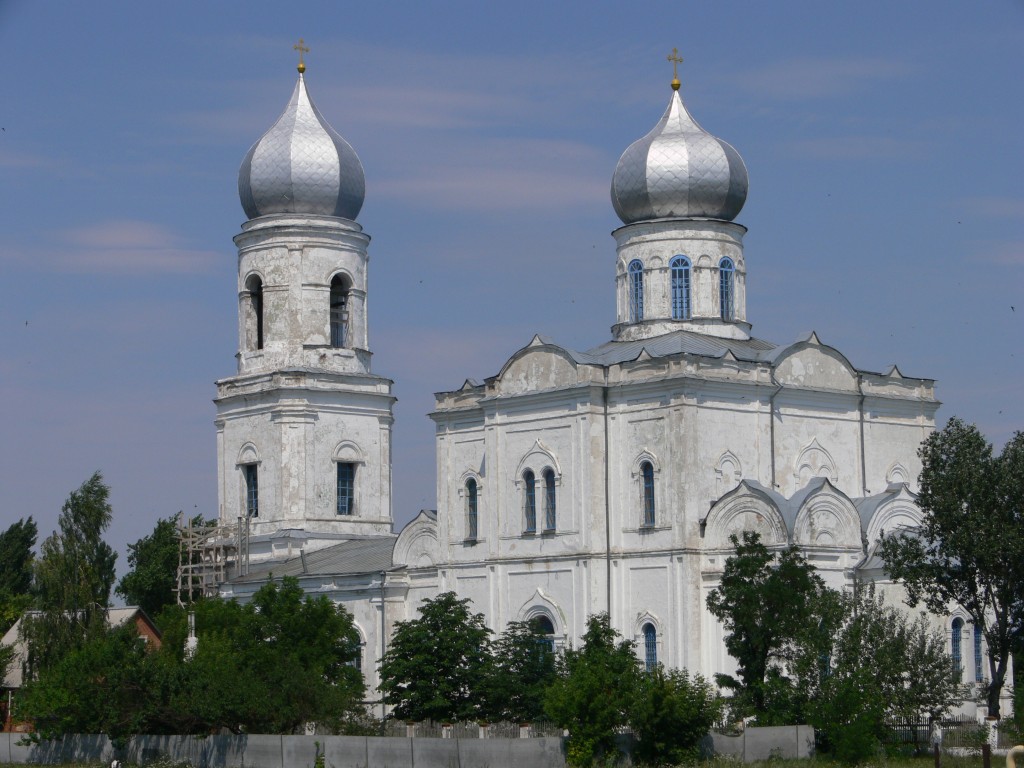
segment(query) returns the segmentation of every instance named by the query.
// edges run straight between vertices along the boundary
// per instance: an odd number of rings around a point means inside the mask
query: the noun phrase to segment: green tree
[[[934,613],[945,615],[952,603],[960,606],[983,631],[989,654],[989,683],[985,696],[989,713],[999,715],[999,701],[1015,639],[1024,629],[1024,530],[1024,433],[1017,432],[999,456],[994,456],[992,446],[975,427],[953,417],[944,428],[929,435],[919,450],[922,466],[918,504],[924,516],[921,525],[912,532],[892,531],[883,536],[879,551],[891,576],[905,584],[909,606],[923,604]]]
[[[306,598],[294,578],[264,585],[247,605],[213,598],[194,603],[199,644],[191,660],[182,652],[187,631],[187,613],[177,605],[165,611],[164,647],[150,653],[130,626],[96,635],[64,656],[27,686],[19,702],[18,715],[36,723],[47,737],[68,733],[105,733],[116,738],[138,733],[170,734],[179,733],[206,734],[226,727],[234,732],[295,734],[310,720],[338,730],[363,713],[364,686],[361,673],[353,664],[358,655],[358,634],[348,612],[325,597]]]
[[[885,721],[891,718],[910,719],[939,718],[962,701],[963,692],[955,681],[950,656],[946,653],[944,635],[931,629],[925,616],[910,617],[903,611],[886,603],[872,588],[842,599],[846,617],[832,640],[828,657],[815,659],[803,668],[818,666],[817,673],[802,682],[815,689],[809,695],[808,719],[824,736],[828,748],[839,758],[848,762],[859,762],[871,756],[880,748],[885,732]],[[820,650],[814,647],[807,655],[817,654]]]
[[[486,715],[483,691],[491,670],[490,631],[485,625],[482,614],[470,612],[468,599],[459,599],[454,592],[446,592],[420,605],[418,618],[398,622],[380,666],[381,688],[385,702],[393,707],[392,716],[399,719],[444,722],[478,719]]]
[[[489,719],[517,722],[533,722],[542,719],[544,698],[547,688],[555,677],[555,656],[550,639],[535,622],[511,622],[505,631],[494,641],[492,650],[493,664],[485,687],[486,715]]]
[[[590,617],[581,649],[566,649],[559,659],[558,675],[548,689],[545,699],[545,711],[555,724],[569,730],[568,759],[573,766],[590,766],[594,761],[616,754],[615,736],[618,730],[627,723],[627,709],[633,697],[640,666],[631,641],[619,639],[619,635],[611,627],[607,613]]]
[[[736,553],[727,559],[719,586],[708,595],[707,608],[726,628],[725,647],[738,663],[737,678],[720,674],[715,677],[719,686],[734,690],[740,715],[755,714],[762,725],[781,724],[792,717],[793,686],[786,674],[788,663],[794,659],[802,641],[824,625],[824,605],[835,602],[814,570],[794,545],[774,555],[761,542],[758,533],[745,531],[741,542],[735,535],[730,537]]]
[[[98,471],[78,489],[70,494],[58,519],[58,530],[44,541],[34,568],[35,602],[42,613],[22,623],[23,636],[28,645],[28,663],[30,676],[55,662],[71,649],[81,646],[89,636],[105,633],[107,608],[115,574],[116,552],[101,538],[112,517],[108,489]]]
[[[700,675],[691,676],[684,670],[666,670],[659,664],[653,669],[639,676],[633,695],[628,717],[630,726],[637,740],[633,753],[634,758],[643,765],[666,765],[689,764],[698,760],[700,741],[707,735],[717,719],[721,708],[715,687]]]
[[[33,552],[37,537],[37,525],[30,516],[13,524],[0,535],[0,634],[6,632],[31,604],[31,595]]]
[[[153,618],[165,607],[175,602],[175,590],[177,586],[177,570],[180,558],[176,516],[158,520],[152,533],[128,545],[127,557],[130,570],[123,576],[115,590],[131,605],[138,605]],[[207,523],[198,516],[192,519],[193,527],[201,528]]]

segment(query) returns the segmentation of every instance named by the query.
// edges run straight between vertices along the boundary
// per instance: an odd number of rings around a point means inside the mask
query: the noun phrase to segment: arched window
[[[647,622],[642,629],[644,640],[645,664],[647,671],[652,671],[658,662],[657,653],[657,631],[653,624]]]
[[[337,275],[331,280],[330,295],[330,342],[332,348],[344,348],[347,344],[348,338],[348,306],[349,288],[346,280],[342,275]]]
[[[247,464],[243,467],[245,483],[245,501],[246,513],[248,517],[257,517],[259,512],[258,470],[257,464]]]
[[[982,647],[983,633],[982,628],[976,623],[973,628],[974,656],[974,678],[976,682],[981,682],[984,680],[983,669],[984,668]]]
[[[545,522],[544,531],[554,531],[556,528],[556,497],[555,474],[551,468],[546,468],[543,474],[545,495],[544,498]]]
[[[720,262],[719,266],[720,276],[720,312],[722,320],[733,320],[735,309],[735,287],[734,283],[735,269],[734,264],[730,258],[723,258]]]
[[[246,310],[245,325],[246,347],[247,351],[254,351],[264,349],[264,318],[263,295],[263,283],[259,276],[251,275],[246,281],[245,285],[248,295],[246,299]]]
[[[465,490],[466,494],[467,536],[467,540],[476,540],[478,533],[478,490],[477,481],[473,478],[469,478],[466,482]]]
[[[670,264],[671,272],[672,319],[680,320],[691,319],[690,286],[690,261],[684,256],[679,255],[673,258]]]
[[[655,499],[654,488],[654,469],[651,461],[644,461],[641,465],[642,495],[643,515],[642,526],[654,526],[656,521]]]
[[[524,532],[528,533],[532,533],[536,532],[536,479],[532,470],[526,470],[523,475],[524,493]]]
[[[548,653],[553,653],[554,649],[554,637],[555,631],[552,621],[546,615],[541,615],[532,619],[530,623],[535,632],[543,637],[540,641],[541,648]]]
[[[354,486],[355,464],[350,462],[337,462],[337,515],[348,516],[354,514]]]
[[[954,677],[957,683],[962,679],[962,631],[965,624],[961,618],[957,617],[952,621],[951,630],[951,655],[953,666]]]
[[[641,322],[644,318],[643,271],[643,263],[639,260],[633,260],[628,267],[629,283],[629,294],[630,322]]]

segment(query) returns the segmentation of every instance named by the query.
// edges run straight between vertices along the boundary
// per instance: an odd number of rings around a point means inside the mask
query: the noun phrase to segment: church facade
[[[609,342],[581,352],[536,335],[485,382],[471,381],[436,396],[437,511],[424,510],[396,536],[391,505],[391,381],[371,372],[367,308],[368,237],[355,220],[363,201],[364,173],[354,150],[325,120],[308,96],[301,65],[299,80],[283,115],[246,155],[239,176],[240,197],[249,220],[235,239],[238,249],[239,345],[237,374],[216,383],[220,522],[240,524],[247,553],[220,594],[245,599],[272,575],[295,575],[312,594],[325,594],[351,609],[363,640],[362,667],[370,690],[395,621],[414,618],[420,602],[448,589],[470,599],[496,633],[513,620],[537,619],[559,645],[579,642],[589,615],[607,610],[614,628],[635,642],[642,658],[708,675],[732,671],[719,625],[704,606],[731,551],[730,535],[753,529],[772,548],[796,543],[832,587],[886,579],[874,550],[882,531],[919,523],[914,491],[920,467],[916,448],[936,424],[934,381],[860,369],[814,334],[782,346],[753,337],[746,313],[745,228],[736,221],[747,195],[747,171],[736,149],[704,130],[686,111],[675,79],[667,109],[652,131],[625,150],[612,177],[612,204],[620,219],[608,276],[618,311]]]

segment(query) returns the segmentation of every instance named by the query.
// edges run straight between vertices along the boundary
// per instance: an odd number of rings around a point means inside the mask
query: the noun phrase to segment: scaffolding
[[[179,512],[176,523],[179,546],[179,560],[176,583],[176,597],[178,605],[185,606],[199,597],[217,596],[219,586],[232,576],[244,571],[248,561],[248,521],[240,519],[237,524],[225,525],[217,523],[208,524],[186,517]]]

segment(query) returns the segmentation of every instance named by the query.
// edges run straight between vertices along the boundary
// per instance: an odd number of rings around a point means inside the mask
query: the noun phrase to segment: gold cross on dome
[[[678,77],[677,66],[678,64],[683,62],[683,58],[678,55],[678,49],[674,47],[671,55],[667,56],[667,60],[673,63],[673,79],[671,85],[674,90],[679,90],[680,86],[680,82]]]
[[[306,67],[303,58],[303,53],[307,53],[311,50],[304,44],[304,40],[300,38],[299,42],[293,46],[293,50],[299,51],[299,63],[297,68],[299,73],[304,73]]]

